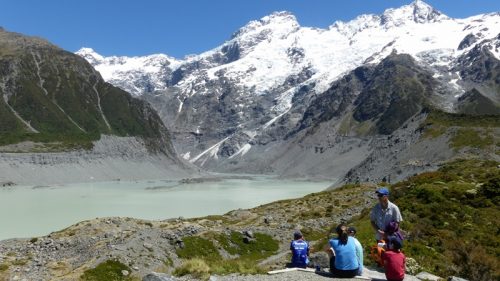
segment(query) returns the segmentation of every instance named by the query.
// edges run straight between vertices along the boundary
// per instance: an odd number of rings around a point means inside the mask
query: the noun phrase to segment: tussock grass
[[[268,270],[258,266],[254,263],[252,263],[247,260],[235,259],[237,260],[219,260],[207,262],[208,261],[198,258],[195,258],[184,261],[181,266],[176,268],[172,273],[176,276],[181,276],[190,275],[196,278],[203,280],[208,280],[211,274],[225,275],[230,273],[251,274],[263,274]]]
[[[5,263],[1,263],[3,264],[0,264],[0,272],[5,271],[9,268],[9,265]]]
[[[238,259],[234,260],[221,260],[210,264],[211,271],[213,274],[224,275],[232,273],[249,274],[263,274],[267,272],[267,269],[259,266],[256,264],[243,259]]]
[[[173,273],[176,276],[184,276],[189,274],[190,275],[196,278],[203,280],[208,280],[210,276],[210,268],[206,262],[202,259],[198,258],[195,258],[184,261],[182,265],[174,270]]]

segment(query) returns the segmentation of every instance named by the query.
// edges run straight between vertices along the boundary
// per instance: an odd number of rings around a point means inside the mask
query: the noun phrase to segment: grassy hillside
[[[173,151],[168,142],[168,134],[162,122],[154,110],[145,102],[131,97],[128,93],[105,82],[89,63],[82,58],[39,39],[1,30],[0,35],[0,97],[0,145],[12,144],[27,140],[42,143],[50,143],[46,148],[58,150],[79,147],[89,148],[103,134],[123,136],[137,136],[154,141],[149,143],[152,148]],[[156,141],[157,147],[152,145]]]
[[[409,179],[391,186],[391,200],[399,206],[404,219],[402,228],[406,235],[404,251],[407,256],[415,259],[423,269],[435,273],[440,276],[458,275],[471,280],[498,280],[500,273],[500,174],[499,163],[494,161],[460,160],[446,165],[437,171],[420,174]],[[369,224],[369,210],[365,210],[361,216],[352,222],[361,230],[361,240],[364,245],[372,244],[373,238]]]
[[[499,154],[498,148],[500,144],[499,140],[498,129],[500,126],[500,116],[496,115],[486,115],[476,116],[465,114],[455,114],[443,112],[439,110],[431,109],[425,122],[421,126],[424,138],[433,138],[438,137],[446,133],[451,133],[449,146],[457,150],[464,148],[473,149],[490,150],[492,154]]]

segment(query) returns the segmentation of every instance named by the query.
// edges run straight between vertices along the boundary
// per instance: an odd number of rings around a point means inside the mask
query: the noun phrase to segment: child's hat
[[[402,248],[403,246],[403,241],[401,239],[396,236],[392,236],[389,241],[390,247],[391,249],[398,250]]]
[[[357,230],[356,232],[356,228],[351,226],[351,227],[348,228],[348,233],[356,234]]]

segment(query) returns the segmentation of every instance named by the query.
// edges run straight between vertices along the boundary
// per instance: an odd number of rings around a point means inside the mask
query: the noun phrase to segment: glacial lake
[[[211,215],[220,215],[239,208],[250,208],[274,201],[284,199],[297,198],[313,192],[318,192],[326,189],[333,182],[320,182],[281,180],[261,176],[248,179],[225,179],[218,181],[179,184],[179,182],[163,180],[135,181],[131,182],[123,181],[100,182],[47,186],[22,186],[0,187],[0,240],[12,238],[27,238],[46,235],[52,232],[60,230],[81,221],[101,217],[129,217],[152,220],[162,220],[170,218],[183,217],[187,218]]]

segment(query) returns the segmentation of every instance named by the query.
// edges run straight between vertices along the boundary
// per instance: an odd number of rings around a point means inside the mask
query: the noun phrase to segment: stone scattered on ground
[[[153,272],[143,277],[142,281],[175,281],[175,279],[169,275],[168,274],[160,273]]]
[[[450,276],[448,279],[448,281],[467,281],[469,280],[465,279],[458,277],[454,276]]]
[[[427,272],[421,272],[417,274],[416,277],[422,280],[434,281],[438,281],[443,278],[440,277]]]

